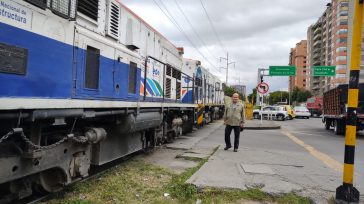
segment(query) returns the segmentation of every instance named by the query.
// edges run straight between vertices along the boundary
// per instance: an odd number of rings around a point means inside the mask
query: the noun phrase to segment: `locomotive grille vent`
[[[172,72],[172,68],[169,66],[167,66],[166,73],[167,76],[171,76]]]
[[[119,36],[119,32],[120,14],[120,6],[112,1],[110,1],[109,8],[109,12],[108,27],[107,34],[117,39]]]
[[[47,0],[25,0],[25,1],[30,3],[40,8],[45,9],[47,5]]]
[[[97,21],[98,17],[98,0],[78,0],[77,11],[85,15],[91,19]]]
[[[182,83],[178,82],[176,84],[176,99],[180,99],[181,97],[181,84]]]
[[[166,79],[166,98],[171,98],[171,79],[167,78]]]

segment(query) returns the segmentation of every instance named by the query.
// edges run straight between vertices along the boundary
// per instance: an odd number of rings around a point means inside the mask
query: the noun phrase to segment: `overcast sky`
[[[307,29],[309,25],[313,24],[324,11],[329,0],[209,0],[201,0],[211,21],[210,23],[200,1],[200,0],[122,0],[122,2],[177,46],[185,47],[185,53],[184,57],[201,60],[203,65],[216,75],[225,81],[225,69],[217,70],[227,62],[220,63],[218,57],[226,57],[226,51],[228,51],[232,61],[236,62],[235,70],[232,66],[229,72],[229,84],[236,83],[240,80],[242,84],[247,85],[247,91],[250,92],[257,84],[257,68],[267,68],[271,65],[287,65],[289,60],[289,50],[299,41],[307,38]],[[272,91],[288,88],[288,77],[266,77],[266,81],[270,86]],[[194,48],[184,35],[165,15],[160,9],[158,5],[173,17],[199,51]],[[215,34],[211,23],[216,30],[217,36]]]

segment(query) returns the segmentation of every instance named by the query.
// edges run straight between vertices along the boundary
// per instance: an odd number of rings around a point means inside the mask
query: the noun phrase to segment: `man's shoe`
[[[234,152],[237,152],[238,150],[239,149],[234,149]]]
[[[227,150],[231,148],[232,147],[225,147],[224,150]]]

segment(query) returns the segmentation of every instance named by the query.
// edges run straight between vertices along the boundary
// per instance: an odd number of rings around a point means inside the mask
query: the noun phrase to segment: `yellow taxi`
[[[288,116],[286,119],[292,120],[296,116],[293,109],[290,105],[284,105],[285,110],[286,109]]]

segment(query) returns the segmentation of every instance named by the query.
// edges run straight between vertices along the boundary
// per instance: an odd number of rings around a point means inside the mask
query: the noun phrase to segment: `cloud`
[[[231,67],[229,74],[229,83],[237,83],[239,79],[243,84],[247,85],[248,92],[257,84],[257,68],[267,68],[271,65],[288,65],[290,48],[301,40],[306,39],[308,26],[314,23],[325,10],[328,0],[258,0],[202,0],[203,3],[224,47],[220,45],[212,29],[199,0],[155,0],[161,7],[165,6],[173,17],[183,29],[188,36],[208,60],[204,59],[161,11],[153,0],[124,0],[123,3],[130,8],[174,44],[185,48],[185,57],[198,59],[215,74],[225,81],[225,70],[221,68],[221,72],[208,63],[210,62],[216,67],[224,66],[224,61],[220,62],[218,57],[225,57],[228,50],[231,60],[236,62],[235,69]],[[288,77],[265,77],[272,90],[277,90],[288,87]],[[179,4],[185,14],[195,30],[202,39],[203,44],[199,39],[180,11],[175,1]]]

